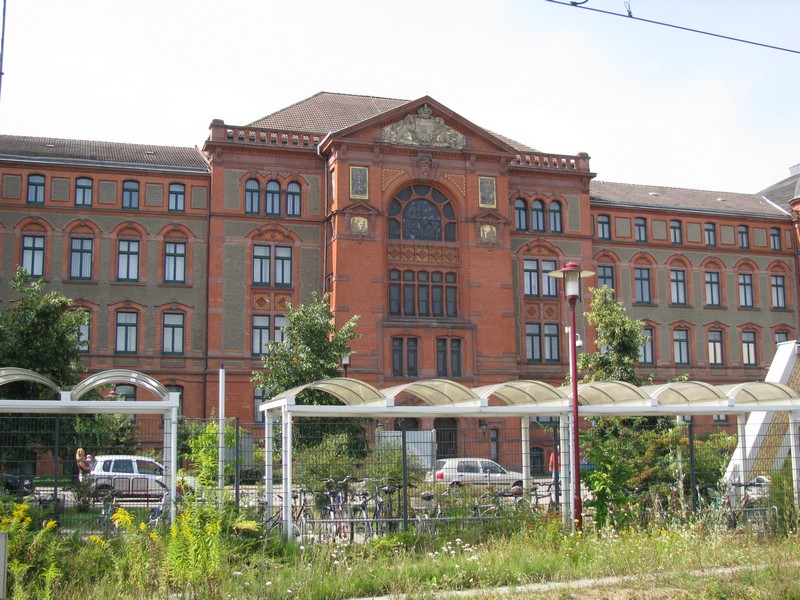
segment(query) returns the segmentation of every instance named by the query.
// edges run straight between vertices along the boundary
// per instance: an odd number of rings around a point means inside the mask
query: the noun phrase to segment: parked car
[[[34,491],[34,484],[29,478],[8,474],[0,473],[0,480],[2,480],[2,491],[7,494],[12,494],[22,496],[31,495]]]
[[[167,490],[164,479],[164,465],[149,457],[132,455],[96,455],[91,469],[85,477],[94,482],[94,490],[98,494],[112,491],[121,497],[128,498],[154,498],[161,497]]]
[[[492,460],[475,458],[450,458],[437,460],[433,469],[428,475],[428,480],[450,484],[456,482],[464,484],[477,485],[511,486],[522,485],[523,477],[522,473],[507,470]]]

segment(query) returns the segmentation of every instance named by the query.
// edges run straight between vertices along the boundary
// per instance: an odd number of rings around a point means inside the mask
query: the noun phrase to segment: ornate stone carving
[[[382,141],[396,144],[442,148],[463,149],[466,145],[466,137],[444,123],[443,118],[432,116],[432,109],[425,103],[414,115],[407,115],[403,120],[387,126],[382,129]]]
[[[415,163],[418,170],[418,178],[425,180],[431,178],[431,170],[438,165],[438,161],[434,159],[430,153],[419,153],[415,159]]]
[[[405,171],[401,169],[390,169],[382,169],[381,173],[382,183],[382,189],[385,191],[394,180],[404,175]]]

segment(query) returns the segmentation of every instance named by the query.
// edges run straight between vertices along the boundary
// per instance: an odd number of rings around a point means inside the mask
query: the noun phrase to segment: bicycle
[[[741,500],[737,502],[729,494],[725,501],[727,512],[727,523],[728,529],[747,529],[762,533],[769,531],[775,525],[770,519],[769,511],[775,508],[762,505],[761,498],[750,493],[750,488],[755,488],[760,485],[748,481],[748,483],[733,483],[732,486],[741,488],[743,492]]]
[[[119,495],[112,491],[101,498],[103,506],[100,515],[88,518],[79,523],[77,530],[77,534],[83,538],[87,538],[93,535],[107,537],[113,537],[118,531],[117,526],[112,519],[114,513],[116,508],[116,501]]]
[[[351,480],[350,476],[346,476],[343,480],[337,481],[332,478],[324,479],[325,489],[318,492],[326,497],[326,503],[322,519],[322,534],[324,538],[329,540],[342,539],[347,539],[351,537],[350,522],[350,516],[348,502],[349,485]]]
[[[42,495],[37,492],[35,495],[36,502],[43,515],[49,515],[42,520],[42,527],[47,526],[49,522],[54,521],[57,527],[61,526],[60,516],[64,511],[64,504],[61,498],[54,492],[49,495]]]
[[[495,490],[482,494],[476,501],[472,515],[473,519],[482,520],[499,517],[509,512],[509,508],[515,515],[524,505],[524,489],[520,486],[512,486],[511,488]],[[485,501],[490,498],[495,500],[488,504],[481,504],[480,499]]]
[[[307,538],[308,534],[307,528],[309,521],[313,521],[313,515],[306,501],[306,490],[302,489],[292,492],[292,503],[290,507],[292,518],[292,537],[301,541]],[[268,535],[283,534],[284,508],[283,496],[275,494],[280,503],[270,514],[271,503],[264,497],[258,499],[257,520],[265,529]]]

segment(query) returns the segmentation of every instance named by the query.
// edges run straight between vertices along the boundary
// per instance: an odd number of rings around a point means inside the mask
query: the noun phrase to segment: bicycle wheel
[[[361,508],[354,509],[354,512],[352,518],[352,524],[354,537],[354,541],[364,541],[370,537],[372,533],[372,526],[365,509]]]
[[[77,532],[83,539],[93,535],[105,537],[109,534],[109,523],[105,517],[101,516],[96,516],[82,521],[78,526]]]

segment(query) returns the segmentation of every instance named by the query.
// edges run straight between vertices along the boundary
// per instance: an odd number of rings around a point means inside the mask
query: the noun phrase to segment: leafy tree
[[[310,302],[289,309],[283,341],[272,341],[267,344],[267,351],[262,357],[264,370],[253,372],[252,382],[272,395],[318,380],[342,376],[341,360],[349,352],[347,343],[360,336],[355,330],[359,316],[353,317],[338,330],[335,325],[333,313],[329,305],[329,294],[319,297],[315,292]],[[330,419],[319,419],[303,418],[297,428],[296,443],[300,446],[318,441],[324,425],[332,426],[337,433],[348,430],[352,450],[364,448],[363,429],[352,422],[338,419],[332,424]],[[329,405],[341,404],[336,398],[320,390],[305,390],[297,399],[298,404]]]

